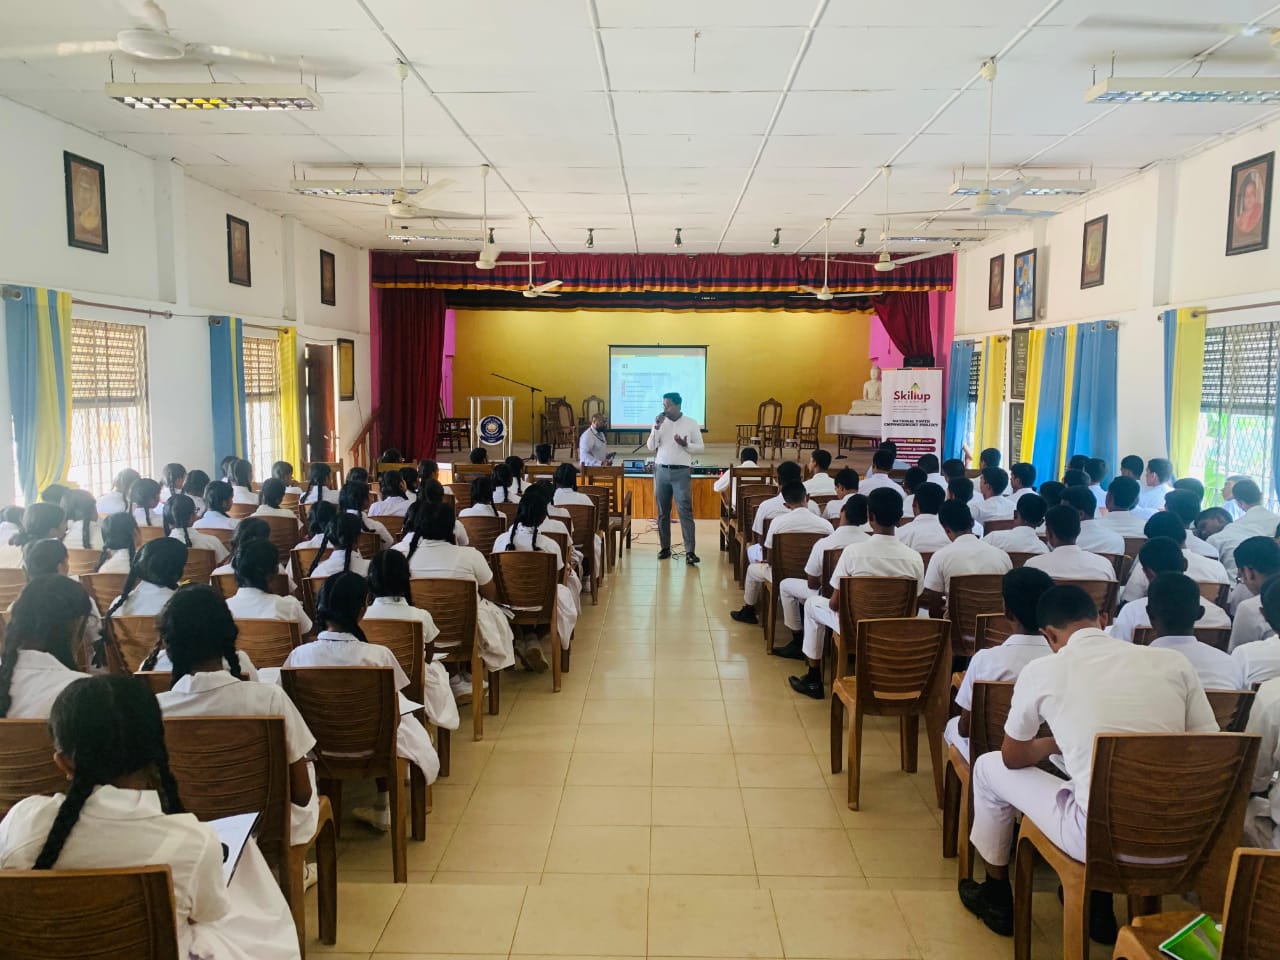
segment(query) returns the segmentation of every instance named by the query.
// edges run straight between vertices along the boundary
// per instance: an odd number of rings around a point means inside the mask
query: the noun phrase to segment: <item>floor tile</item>
[[[711,889],[699,891],[657,889],[649,892],[648,945],[650,956],[692,957],[782,957],[782,947],[770,893],[766,891]]]
[[[802,727],[798,724],[770,726],[762,725],[742,725],[730,724],[730,731],[734,752],[738,754],[770,754],[803,755],[812,749]]]
[[[744,788],[742,793],[748,826],[755,827],[838,828],[843,825],[830,793],[823,789]]]
[[[544,871],[557,873],[605,873],[644,874],[649,872],[650,856],[650,828],[646,826],[578,826],[561,823],[556,826],[551,842]]]
[[[645,956],[647,943],[647,892],[642,889],[631,890],[612,887],[583,887],[574,889],[572,907],[566,910],[565,891],[551,887],[531,887],[525,899],[512,953],[546,954],[557,956],[585,955],[598,956]]]
[[[945,892],[895,890],[893,896],[904,918],[908,929],[925,960],[987,960],[1008,950],[1009,939],[992,934],[981,921],[966,910],[960,902],[954,888]]]
[[[829,876],[861,876],[862,872],[850,846],[839,842],[844,832],[839,830],[756,827],[749,830],[757,871],[764,875]]]
[[[726,725],[725,705],[720,701],[664,699],[660,705],[655,704],[653,719],[655,725],[697,726],[702,725]]]
[[[849,830],[848,834],[854,851],[865,875],[869,877],[955,877],[955,862],[941,858],[941,831],[899,830]]]
[[[561,796],[561,786],[512,785],[493,783],[483,783],[477,786],[461,819],[462,824],[549,824],[555,821]]]
[[[741,827],[746,825],[741,792],[737,787],[679,787],[655,786],[652,790],[652,821],[655,825],[676,826]]]
[[[651,869],[654,873],[673,874],[755,874],[755,868],[749,836],[745,828],[665,826],[653,826]]]
[[[447,871],[437,870],[432,876],[430,882],[434,884],[457,884],[473,886],[480,885],[506,885],[537,886],[540,882],[541,874],[537,872],[521,873],[512,872],[494,873],[463,871]]]
[[[587,699],[653,699],[653,679],[600,677],[591,679],[587,687]]]
[[[551,837],[552,825],[459,825],[438,867],[445,871],[514,872],[535,872],[543,869]]]
[[[338,886],[339,916],[336,944],[327,947],[318,941],[318,917],[314,888],[309,894],[306,914],[308,927],[307,948],[309,953],[355,953],[363,955],[373,951],[407,886],[388,883],[353,883],[340,880]]]
[[[651,803],[651,790],[646,786],[597,786],[572,784],[565,787],[559,807],[557,821],[570,825],[648,825],[652,822]]]
[[[566,783],[570,785],[625,786],[646,786],[650,785],[653,756],[649,754],[619,754],[575,752],[569,765]]]
[[[696,753],[720,755],[727,755],[731,753],[731,740],[728,727],[715,725],[680,726],[655,724],[653,731],[653,749],[655,754],[670,753]],[[660,712],[663,701],[658,701],[656,705]]]
[[[579,727],[577,738],[574,744],[574,750],[591,753],[640,753],[647,756],[653,752],[653,727],[648,723],[641,725],[630,724],[584,725]]]
[[[883,891],[831,890],[775,890],[771,893],[787,957],[822,958],[848,958],[852,960],[884,960],[919,957],[919,952],[892,894]]]
[[[654,702],[647,700],[587,700],[581,715],[580,723],[584,725],[610,724],[634,724],[641,725],[652,724],[654,717]]]
[[[376,947],[379,953],[410,953],[428,946],[435,953],[494,954],[504,955],[510,951],[525,894],[525,886],[472,886],[441,884],[408,886]]]
[[[481,777],[480,784],[528,785],[537,786],[556,786],[564,783],[570,757],[570,752],[543,752],[531,750],[524,752],[497,753],[490,759]]]
[[[791,756],[780,756],[760,754],[735,754],[734,759],[742,787],[807,788],[826,787],[826,782],[814,756],[807,752],[803,755]]]
[[[652,776],[654,786],[711,787],[733,787],[738,785],[737,769],[732,756],[711,754],[669,753],[655,753],[652,758]]]

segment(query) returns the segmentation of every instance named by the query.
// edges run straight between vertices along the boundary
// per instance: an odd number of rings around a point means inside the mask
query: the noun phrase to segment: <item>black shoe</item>
[[[1008,881],[995,881],[989,879],[981,884],[969,879],[959,881],[958,892],[963,905],[972,913],[981,919],[989,929],[1001,936],[1013,936],[1013,925],[1012,894]]]
[[[686,565],[696,565],[700,562],[700,558],[694,553],[690,552],[685,555]]]
[[[670,548],[665,548],[659,551],[658,558],[660,560],[668,559],[672,556]]]
[[[759,623],[754,606],[745,606],[742,608],[731,612],[730,617],[739,623],[755,624]]]
[[[783,647],[772,650],[773,655],[789,659],[800,660],[805,659],[802,643],[794,640]]]
[[[1118,927],[1111,893],[1103,891],[1090,891],[1089,920],[1090,940],[1105,945],[1114,945],[1118,935]]]
[[[822,682],[820,678],[811,678],[807,676],[801,677],[793,676],[788,678],[791,688],[798,693],[817,700],[824,700],[824,691]]]

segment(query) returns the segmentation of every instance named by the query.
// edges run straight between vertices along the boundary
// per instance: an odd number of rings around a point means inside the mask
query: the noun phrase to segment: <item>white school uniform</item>
[[[1146,536],[1144,530],[1146,521],[1149,517],[1140,516],[1133,510],[1113,509],[1094,521],[1106,529],[1122,537],[1141,537]],[[1116,552],[1114,551],[1099,551],[1103,552]]]
[[[1031,819],[1066,855],[1083,862],[1094,742],[1098,733],[1218,733],[1218,725],[1194,669],[1184,656],[1171,650],[1138,648],[1110,637],[1095,627],[1077,631],[1058,653],[1026,663],[1017,679],[1005,733],[1020,742],[1035,739],[1043,721],[1049,724],[1060,749],[1067,783],[1039,768],[1008,769],[998,750],[979,757],[973,767],[974,817],[971,839],[980,855],[993,866],[1008,865],[1017,812]]]
[[[211,511],[206,511],[193,525],[193,529],[218,529],[234,531],[238,525],[239,521],[224,514]]]
[[[85,521],[76,520],[69,524],[67,533],[64,537],[62,543],[69,549],[86,549],[83,540],[83,529]],[[88,549],[101,550],[103,544],[100,524],[95,521],[89,521],[90,532]],[[9,538],[0,529],[0,543],[7,543]]]
[[[368,512],[369,517],[391,516],[396,517],[405,517],[413,502],[405,497],[392,496],[385,499],[378,500],[370,505]]]
[[[1102,488],[1100,484],[1095,483],[1087,487],[1094,496],[1096,505],[1096,510],[1100,512],[1105,512],[1106,506],[1106,493]]]
[[[1241,666],[1244,685],[1248,687],[1280,676],[1280,638],[1273,635],[1263,640],[1236,647],[1230,654]]]
[[[49,717],[53,702],[65,687],[87,675],[70,669],[50,653],[34,650],[19,650],[10,685],[10,704],[6,717],[10,719],[43,719]]]
[[[978,651],[971,659],[955,698],[956,705],[964,711],[972,711],[973,684],[977,682],[1006,682],[1015,680],[1027,663],[1053,653],[1043,635],[1012,634],[1001,645]],[[969,738],[959,734],[959,716],[948,721],[944,731],[944,739],[959,750],[965,758],[969,758]]]
[[[344,572],[344,564],[348,572],[355,573],[363,577],[367,577],[371,561],[362,557],[358,551],[344,551],[335,549],[327,558],[321,561],[308,576],[315,577],[328,577]],[[349,564],[346,559],[350,552]]]
[[[713,490],[719,494],[729,489],[731,478],[731,472],[727,469],[719,475],[713,484]],[[745,468],[755,468],[759,465],[754,461],[744,460],[738,466]],[[731,492],[731,505],[736,507],[736,497],[737,493],[736,486]]]
[[[300,625],[300,631],[304,636],[312,629],[312,623],[299,599],[292,596],[280,596],[251,587],[242,586],[225,602],[234,619],[239,620],[266,619],[296,622]]]
[[[950,538],[942,527],[937,515],[922,513],[896,530],[896,536],[903,543],[920,553],[933,553],[951,544]]]
[[[459,729],[460,720],[457,705],[452,693],[448,673],[440,662],[426,662],[424,674],[424,705],[427,716],[435,726],[451,730]],[[416,620],[422,623],[424,643],[432,643],[440,634],[427,610],[410,605],[404,597],[379,597],[374,599],[365,612],[364,619],[399,620]]]
[[[1107,628],[1108,635],[1132,643],[1134,629],[1151,626],[1148,610],[1148,598],[1144,596],[1137,600],[1127,603],[1122,607],[1113,624]],[[1201,603],[1204,609],[1204,615],[1195,623],[1195,627],[1214,628],[1231,627],[1231,621],[1225,610],[1213,603],[1202,598]]]
[[[287,578],[288,588],[291,593],[296,592],[297,588],[294,578],[291,564],[283,563],[278,566],[278,573]],[[234,575],[234,570],[231,562],[229,561],[213,570],[211,576],[217,576],[225,574]]]
[[[940,473],[928,473],[926,481],[934,484],[940,487],[945,492],[948,487],[948,479]]]
[[[55,866],[59,869],[125,868],[157,863],[171,868],[179,956],[208,960],[299,960],[298,938],[286,900],[254,840],[247,842],[230,883],[224,883],[222,846],[214,830],[190,814],[163,814],[157,791],[126,790],[103,784],[93,789],[68,837]],[[32,869],[65,796],[31,796],[15,805],[0,825],[0,869]]]
[[[906,577],[916,580],[918,593],[925,576],[924,565],[919,553],[902,543],[893,535],[874,534],[865,541],[853,543],[845,548],[829,582],[833,590],[839,590],[841,577],[849,576]],[[838,612],[830,607],[829,599],[820,595],[811,597],[804,603],[803,648],[806,657],[813,660],[821,660],[825,637],[823,627],[839,630]]]
[[[363,666],[390,667],[393,671],[396,690],[402,690],[410,684],[392,651],[385,647],[360,641],[353,634],[325,630],[318,633],[316,640],[305,643],[293,650],[285,662],[284,667],[303,667]],[[420,769],[429,785],[435,781],[439,773],[439,758],[426,730],[418,719],[410,714],[401,715],[397,737],[397,752],[399,756],[412,762]]]
[[[1014,552],[1036,554],[1044,554],[1050,552],[1047,544],[1039,538],[1034,528],[1022,524],[1006,530],[993,532],[984,536],[983,542],[1008,554]]]
[[[588,495],[566,488],[557,488],[554,495],[553,506],[563,506],[567,504],[594,506],[594,502]],[[597,532],[593,534],[595,570],[600,570],[603,562],[603,536]],[[554,515],[549,507],[548,516],[561,516],[558,510]],[[574,547],[576,558],[580,564],[581,558]],[[566,510],[563,515],[567,518],[569,516]],[[568,533],[567,525],[565,532]]]
[[[576,591],[564,583],[557,583],[557,624],[561,647],[567,650],[578,618],[580,585]],[[514,543],[514,549],[518,551],[529,551],[533,549],[533,530],[518,524],[503,533],[495,540],[492,553],[496,555],[506,551],[508,544]],[[557,571],[564,569],[564,561],[558,544],[544,534],[536,538],[537,550],[555,555]]]
[[[24,567],[23,546],[9,544],[9,545],[0,546],[0,568],[7,569],[21,569]]]
[[[788,510],[773,520],[765,540],[764,549],[772,549],[774,533],[819,533],[825,538],[833,533],[830,522],[802,508],[796,507]],[[760,600],[764,584],[772,581],[772,567],[770,563],[762,562],[748,565],[744,581],[744,604],[753,606]]]
[[[986,523],[993,520],[1005,520],[1012,519],[1014,515],[1014,502],[1012,497],[1001,496],[997,495],[978,503],[971,503],[971,513],[978,522]]]
[[[163,510],[158,506],[153,508],[148,509],[141,507],[136,507],[132,512],[136,522],[139,527],[163,527]]]
[[[1228,650],[1232,653],[1239,647],[1265,639],[1275,633],[1263,616],[1260,597],[1254,596],[1246,599],[1238,604],[1232,626]]]
[[[371,532],[377,535],[381,543],[381,549],[389,549],[395,544],[395,540],[385,526],[376,520],[370,520],[367,515],[356,510],[346,510],[347,513],[359,516],[366,532]]]
[[[784,622],[788,629],[794,632],[802,631],[804,605],[808,598],[819,594],[818,590],[809,586],[809,580],[800,578],[788,578],[781,581],[779,590]],[[830,549],[843,548],[853,543],[864,542],[869,539],[868,535],[857,527],[844,525],[815,543],[809,554],[804,570],[808,577],[820,578],[822,571],[825,552]]]
[[[948,594],[951,577],[959,575],[982,574],[1003,574],[1012,569],[1011,561],[1005,552],[984,542],[969,532],[955,538],[951,543],[935,552],[924,575],[923,588],[944,595]]]
[[[1183,548],[1183,554],[1187,561],[1186,575],[1198,583],[1216,583],[1227,584],[1232,581],[1222,563],[1193,553]],[[1146,596],[1149,584],[1140,562],[1134,562],[1131,574],[1120,595],[1121,601],[1128,602]]]
[[[1125,554],[1125,544],[1124,535],[1103,525],[1101,520],[1097,519],[1081,520],[1081,531],[1075,545],[1086,551],[1098,554]]]
[[[165,716],[188,717],[231,716],[278,716],[283,718],[287,762],[291,765],[306,758],[315,745],[315,739],[298,710],[281,687],[271,684],[238,680],[225,670],[183,675],[170,691],[159,693],[157,699]],[[307,764],[312,797],[306,805],[290,804],[291,820],[290,841],[292,845],[307,844],[314,835],[318,823],[319,801],[313,765]]]
[[[461,510],[456,514],[459,519],[466,517],[474,517],[497,518],[505,516],[490,504],[473,504]]]
[[[582,467],[593,466],[601,466],[606,464],[608,455],[608,446],[607,439],[604,433],[598,430],[593,426],[589,425],[580,436],[578,443],[579,460]]]
[[[1187,549],[1196,554],[1214,559],[1218,559],[1219,555],[1217,550],[1209,544],[1206,540],[1202,539],[1195,534],[1191,528],[1187,528],[1185,544]]]
[[[339,489],[332,487],[326,486],[322,488],[318,487],[311,488],[310,491],[304,491],[300,498],[300,503],[304,505],[312,504],[322,499],[335,505],[339,504]]]
[[[218,538],[193,528],[184,531],[179,527],[170,532],[169,536],[187,545],[192,549],[210,550],[215,554],[215,564],[222,564],[229,556],[229,551]],[[190,543],[186,544],[189,538]]]
[[[1235,548],[1246,539],[1255,536],[1275,537],[1280,521],[1280,516],[1260,506],[1256,506],[1251,508],[1239,518],[1208,539],[1208,543],[1218,550],[1219,557],[1226,570],[1233,578],[1237,573],[1234,558]]]
[[[259,505],[252,516],[257,517],[274,517],[289,518],[297,522],[297,515],[295,511],[282,507],[272,507],[264,503]]]
[[[809,496],[826,496],[835,494],[835,484],[834,479],[827,471],[819,471],[803,483]]]
[[[0,521],[0,544],[8,545],[10,540],[16,535],[22,531],[22,528],[16,524],[5,521]],[[80,521],[76,521],[75,525],[78,531]]]
[[[145,581],[140,581],[135,586],[123,603],[112,612],[112,616],[154,616],[159,614],[175,590]],[[120,598],[116,597],[111,606],[115,605]]]
[[[259,504],[259,496],[248,487],[232,484],[233,498],[233,503],[240,504]]]
[[[876,489],[885,488],[893,490],[905,498],[906,495],[902,487],[887,474],[869,473],[861,480],[857,492],[866,496]]]
[[[97,512],[100,518],[113,514],[126,512],[127,506],[123,493],[113,490],[105,494],[97,500],[96,505]]]
[[[845,505],[849,498],[857,491],[848,493],[843,496],[830,500],[823,509],[822,516],[827,519],[834,520],[838,520],[842,513]]]
[[[1250,793],[1262,795],[1251,798],[1245,826],[1245,845],[1274,849],[1280,849],[1280,786],[1275,778],[1280,771],[1280,680],[1271,680],[1262,684],[1257,691],[1244,732],[1261,737],[1256,766]]]
[[[757,508],[752,527],[752,532],[756,537],[763,536],[765,520],[771,520],[789,509],[780,493],[762,502]],[[747,555],[750,562],[761,562],[763,558],[763,547],[757,543],[753,543],[748,548]],[[815,502],[809,500],[806,505],[808,510],[816,516],[821,517],[821,512]]]
[[[241,675],[251,681],[257,682],[260,678],[257,669],[248,656],[243,650],[237,650],[237,661],[240,669]],[[168,655],[167,649],[163,648],[157,652],[156,660],[152,668],[152,672],[163,672],[167,673],[172,671],[172,663]],[[144,672],[139,667],[138,673]]]
[[[103,573],[119,573],[126,574],[130,571],[131,563],[129,551],[124,548],[110,551],[108,557],[101,565],[96,572]]]
[[[408,558],[412,578],[466,579],[480,586],[490,583],[493,578],[492,570],[479,550],[436,540],[420,539],[416,549]],[[506,615],[499,606],[483,597],[477,596],[477,619],[481,656],[487,668],[492,671],[500,670],[515,664],[512,630]],[[408,545],[403,543],[395,548],[403,546],[407,555]]]
[[[1175,488],[1171,484],[1165,483],[1149,487],[1144,485],[1139,493],[1138,506],[1156,512],[1164,509],[1165,496]]]
[[[1054,548],[1049,552],[1028,559],[1025,566],[1043,571],[1055,580],[1099,580],[1115,582],[1116,576],[1113,564],[1097,554],[1084,550],[1075,544],[1065,544]]]
[[[514,481],[510,489],[495,485],[493,491],[493,503],[509,503],[518,504],[521,498],[520,490],[517,489],[517,485]]]
[[[1191,664],[1200,680],[1202,687],[1207,690],[1237,690],[1243,688],[1242,673],[1239,663],[1226,653],[1198,640],[1195,635],[1187,636],[1165,636],[1153,640],[1150,646],[1154,648],[1175,650],[1184,655]]]

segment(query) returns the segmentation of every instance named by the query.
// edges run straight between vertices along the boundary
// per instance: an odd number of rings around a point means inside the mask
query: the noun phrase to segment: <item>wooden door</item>
[[[308,462],[332,462],[337,459],[335,439],[336,425],[334,378],[334,353],[332,345],[305,344],[306,437]]]

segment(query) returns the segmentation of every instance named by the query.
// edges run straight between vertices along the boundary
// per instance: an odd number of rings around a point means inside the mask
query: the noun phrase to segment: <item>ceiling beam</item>
[[[631,230],[635,252],[640,253],[635,217],[619,127],[617,120],[610,75],[603,43],[600,22],[596,0],[585,0],[600,73],[602,90],[611,127]]]

